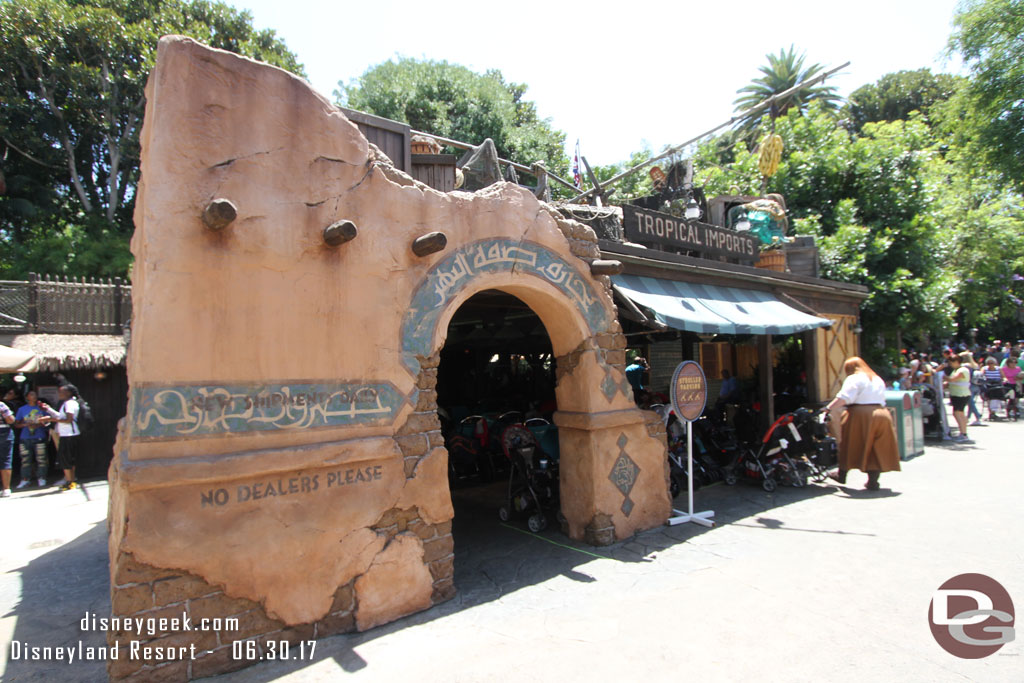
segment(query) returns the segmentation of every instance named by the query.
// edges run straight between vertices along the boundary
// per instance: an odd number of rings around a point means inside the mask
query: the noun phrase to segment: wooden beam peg
[[[592,276],[608,276],[620,274],[624,271],[624,265],[621,261],[615,260],[605,260],[597,259],[590,262],[590,268]]]
[[[340,220],[326,227],[323,232],[323,239],[326,244],[333,247],[339,246],[354,239],[357,235],[357,229],[354,223],[348,220]]]
[[[230,200],[222,198],[218,198],[211,201],[205,209],[202,215],[203,222],[209,229],[217,231],[222,229],[234,221],[237,217],[237,208]]]
[[[441,251],[447,246],[447,239],[443,232],[430,232],[415,239],[412,244],[412,250],[417,256],[422,257]]]

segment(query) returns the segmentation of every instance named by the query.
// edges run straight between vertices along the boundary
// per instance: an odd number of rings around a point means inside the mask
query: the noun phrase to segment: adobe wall
[[[624,375],[624,344],[606,278],[592,275],[588,263],[599,255],[591,229],[563,219],[527,192],[505,182],[475,194],[437,192],[396,171],[336,108],[290,73],[178,37],[165,37],[148,84],[142,143],[142,175],[135,214],[132,341],[128,361],[130,400],[111,464],[110,543],[112,604],[115,616],[187,613],[194,618],[240,616],[239,630],[154,634],[153,643],[200,643],[200,657],[184,662],[111,662],[111,677],[189,679],[247,665],[230,657],[232,640],[306,639],[375,627],[453,596],[451,508],[446,455],[436,414],[436,369],[448,322],[462,303],[481,289],[498,288],[525,300],[545,323],[557,358],[563,511],[570,536],[602,544],[663,523],[670,513],[664,435],[633,405]],[[325,242],[325,229],[342,221],[355,225],[356,238],[335,247]],[[417,257],[413,240],[437,230],[448,238],[442,250]],[[204,221],[204,210],[222,198],[238,209],[231,221]],[[111,633],[111,639],[127,644],[133,633]]]

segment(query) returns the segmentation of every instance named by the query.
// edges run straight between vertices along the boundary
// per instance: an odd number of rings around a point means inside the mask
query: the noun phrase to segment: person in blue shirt
[[[634,395],[637,396],[644,390],[643,379],[644,373],[650,369],[646,360],[642,357],[638,356],[634,360],[632,364],[628,365],[625,369],[626,378],[634,390]]]
[[[16,488],[20,489],[30,485],[33,475],[33,459],[35,463],[35,478],[39,487],[45,487],[48,469],[47,446],[48,431],[45,425],[50,419],[38,404],[38,398],[35,391],[29,391],[26,395],[26,404],[17,409],[15,427],[21,427],[19,449],[21,460],[21,481]]]
[[[719,401],[727,403],[733,403],[739,400],[739,383],[737,378],[732,376],[728,369],[721,370],[722,384],[719,393]]]

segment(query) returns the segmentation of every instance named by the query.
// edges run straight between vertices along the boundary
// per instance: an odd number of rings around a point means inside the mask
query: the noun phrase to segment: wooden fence
[[[118,278],[109,279],[63,278],[30,274],[28,281],[0,281],[0,332],[15,333],[97,334],[121,334],[131,320],[131,287]]]

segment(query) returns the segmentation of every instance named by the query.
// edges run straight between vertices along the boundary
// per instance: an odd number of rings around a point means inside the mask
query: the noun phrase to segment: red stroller
[[[813,466],[809,454],[817,458],[817,440],[819,428],[815,426],[814,414],[802,408],[794,412],[782,415],[768,428],[756,452],[749,448],[740,449],[737,459],[727,468],[724,482],[729,485],[734,485],[741,479],[760,483],[765,492],[773,492],[781,482],[798,488],[806,485],[809,475],[818,480],[819,467]]]

